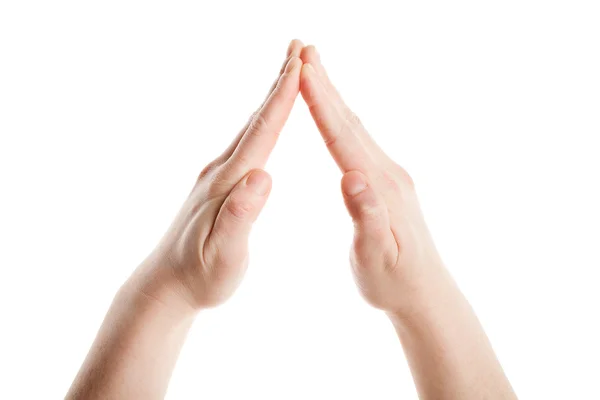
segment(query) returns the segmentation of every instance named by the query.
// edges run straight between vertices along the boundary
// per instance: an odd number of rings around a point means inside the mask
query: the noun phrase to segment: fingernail
[[[288,57],[292,52],[295,46],[297,40],[295,39],[291,40],[290,42],[286,53]]]
[[[298,59],[298,57],[293,56],[295,57],[291,57],[286,66],[285,71],[287,73],[288,73],[293,70],[296,64],[298,64],[294,61]]]
[[[355,174],[353,178],[348,181],[345,186],[344,191],[347,196],[354,196],[364,191],[367,187],[367,183],[363,176],[359,174]]]
[[[258,195],[262,195],[266,194],[269,189],[269,180],[263,172],[257,171],[253,171],[248,177],[246,183],[247,186]]]
[[[307,72],[314,73],[316,72],[313,66],[309,63],[305,63],[304,66],[306,68]]]

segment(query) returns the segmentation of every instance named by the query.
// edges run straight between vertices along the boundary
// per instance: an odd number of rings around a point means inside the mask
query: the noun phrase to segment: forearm
[[[389,314],[402,344],[410,366],[420,398],[425,399],[461,400],[476,399],[517,399],[493,351],[489,341],[473,310],[448,273],[442,268],[440,272],[427,288],[422,290],[410,304],[410,309],[404,312]]]
[[[221,304],[231,296],[241,281],[248,264],[248,236],[252,226],[266,202],[271,189],[271,178],[263,168],[291,111],[299,91],[299,80],[302,63],[299,57],[303,44],[298,41],[291,41],[283,66],[266,99],[224,152],[203,169],[176,217],[158,245],[117,295],[89,353],[68,395],[67,399],[156,399],[163,398],[180,349],[197,311]]]
[[[120,290],[115,297],[88,355],[66,398],[71,399],[104,399],[109,398],[144,399],[160,399],[164,398],[170,377],[186,335],[193,322],[194,314],[191,310],[175,309],[167,306],[152,296],[142,293],[130,279]]]

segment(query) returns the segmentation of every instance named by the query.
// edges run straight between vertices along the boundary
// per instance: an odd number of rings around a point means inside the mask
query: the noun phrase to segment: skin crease
[[[248,260],[248,249],[247,242],[251,227],[265,203],[271,188],[271,179],[267,172],[262,170],[295,101],[299,88],[299,76],[302,64],[298,56],[302,47],[301,42],[295,41],[290,44],[287,57],[276,80],[263,104],[251,117],[229,147],[200,173],[197,182],[178,215],[158,246],[135,276],[141,283],[144,292],[167,303],[175,303],[182,298],[192,310],[217,306],[229,298],[238,286],[246,271]],[[175,290],[176,296],[170,295]],[[161,290],[166,286],[168,290]]]
[[[248,261],[248,236],[252,225],[266,201],[271,187],[271,177],[262,170],[299,93],[299,79],[302,63],[299,57],[303,44],[296,40],[290,43],[284,63],[264,102],[252,116],[227,149],[203,170],[183,206],[157,247],[142,263],[117,293],[86,359],[68,393],[66,399],[98,399],[115,398],[138,399],[160,399],[164,397],[173,368],[186,335],[196,315],[200,310],[216,306],[228,299],[238,286],[246,270]]]
[[[301,77],[302,94],[330,152],[343,174],[341,188],[347,208],[355,223],[355,237],[351,254],[351,263],[359,289],[367,301],[375,307],[383,310],[401,312],[407,309],[412,297],[406,293],[418,291],[432,275],[438,274],[443,267],[421,212],[413,181],[406,171],[389,158],[377,145],[364,128],[356,115],[349,110],[327,76],[314,47],[308,45],[301,53],[304,64]]]
[[[394,326],[405,351],[420,399],[516,399],[515,395],[475,314],[446,269],[436,249],[420,208],[413,181],[405,170],[390,159],[372,139],[357,117],[345,104],[330,80],[314,47],[309,45],[300,52],[303,63],[300,86],[302,95],[331,154],[343,174],[341,187],[347,209],[354,222],[355,233],[350,259],[356,282],[361,294],[371,305],[386,312]]]
[[[86,359],[71,387],[66,399],[159,399],[164,397],[172,371],[187,333],[199,311],[225,302],[239,285],[248,265],[248,236],[253,223],[266,202],[271,188],[271,178],[263,169],[299,93],[304,99],[329,151],[342,172],[341,188],[348,211],[354,222],[355,232],[350,261],[359,291],[370,304],[386,313],[395,328],[408,360],[421,399],[516,399],[512,389],[475,314],[447,271],[436,249],[420,209],[414,183],[406,171],[385,154],[346,105],[328,77],[315,48],[294,39],[290,44],[281,70],[263,103],[225,151],[203,170],[177,216],[154,251],[147,257],[117,293]]]

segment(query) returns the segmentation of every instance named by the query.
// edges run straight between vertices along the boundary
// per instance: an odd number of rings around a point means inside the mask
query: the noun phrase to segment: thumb
[[[266,202],[272,184],[270,175],[262,169],[255,169],[246,174],[234,187],[224,201],[217,215],[208,241],[217,256],[226,264],[241,262],[245,261],[247,250],[247,240],[252,226]]]
[[[366,176],[358,171],[354,170],[346,173],[342,178],[341,185],[345,203],[349,213],[354,222],[355,234],[353,248],[352,261],[355,267],[374,269],[390,267],[395,263],[398,253],[397,245],[391,230],[387,206],[370,184]]]

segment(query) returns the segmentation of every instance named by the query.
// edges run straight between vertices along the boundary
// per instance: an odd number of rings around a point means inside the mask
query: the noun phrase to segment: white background
[[[222,151],[263,98],[282,62],[288,41],[295,37],[316,44],[335,84],[381,146],[413,175],[431,229],[446,263],[477,312],[516,391],[522,399],[600,398],[599,375],[600,161],[600,15],[597,1],[545,1],[297,2],[15,1],[0,2],[0,399],[62,398],[75,376],[115,291],[155,244],[182,203],[202,167]],[[171,382],[168,399],[359,399],[409,399],[417,397],[399,344],[386,317],[365,305],[354,287],[347,260],[352,231],[339,190],[340,173],[329,156],[303,102],[299,99],[267,167],[274,180],[273,193],[252,235],[250,268],[242,286],[227,305],[200,315],[186,343]]]

